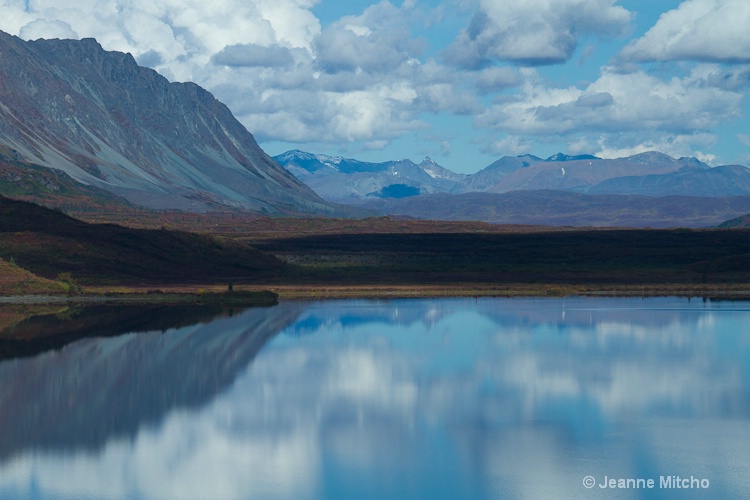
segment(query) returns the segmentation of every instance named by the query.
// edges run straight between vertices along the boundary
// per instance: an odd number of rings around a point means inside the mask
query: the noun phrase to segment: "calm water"
[[[480,299],[290,302],[275,307],[171,322],[180,328],[146,322],[125,333],[103,329],[111,336],[78,338],[68,331],[70,342],[59,350],[4,348],[5,358],[0,364],[0,499],[71,499],[424,498],[750,498],[750,303],[672,299],[566,299]],[[606,478],[640,484],[640,489],[600,489]],[[592,490],[583,486],[586,476],[594,478]]]

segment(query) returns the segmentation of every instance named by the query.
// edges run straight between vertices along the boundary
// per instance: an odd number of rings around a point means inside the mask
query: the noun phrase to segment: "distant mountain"
[[[459,193],[485,192],[504,193],[514,191],[555,190],[597,194],[628,194],[654,196],[737,196],[750,195],[750,169],[737,165],[712,168],[694,158],[674,158],[658,152],[649,152],[618,159],[602,159],[592,155],[580,155],[574,156],[558,153],[546,159],[531,155],[502,157],[474,174],[468,175],[455,173],[437,164],[428,157],[418,165],[409,160],[372,163],[346,158],[312,154],[294,150],[275,157],[279,163],[327,200],[353,204],[373,198],[401,198],[434,193]]]
[[[436,194],[396,200],[369,200],[364,206],[384,214],[408,216],[421,219],[458,221],[463,220],[481,221],[502,224],[525,224],[554,226],[639,227],[667,228],[672,227],[713,227],[730,218],[750,213],[750,196],[722,197],[695,197],[675,196],[655,197],[635,195],[597,195],[551,190],[534,190],[503,193],[474,192],[454,195],[448,194]]]
[[[277,162],[305,183],[324,199],[340,203],[356,203],[371,198],[401,198],[425,194],[450,191],[455,185],[467,176],[455,173],[439,165],[428,157],[419,164],[407,160],[372,163],[347,158],[313,154],[297,150],[293,150],[274,157]]]
[[[750,228],[750,213],[734,218],[730,220],[724,221],[716,227],[723,228]]]
[[[278,163],[297,175],[314,174],[320,172],[350,174],[369,172],[381,172],[389,166],[398,162],[393,161],[382,163],[370,163],[352,159],[348,159],[338,156],[334,156],[318,155],[297,150],[293,150],[274,157]]]
[[[572,156],[561,153],[556,153],[558,154],[553,155],[546,159],[546,161],[551,162],[561,162],[581,160],[597,160],[601,159],[592,155],[580,155]]]
[[[744,214],[750,207],[750,169],[740,165],[712,167],[694,158],[674,158],[658,152],[648,152],[618,159],[602,159],[592,155],[571,156],[559,153],[544,159],[531,155],[505,156],[471,175],[456,174],[427,158],[419,166],[408,160],[375,163],[291,151],[275,158],[325,199],[352,204],[384,214],[439,220],[471,220],[498,223],[557,225],[684,227],[714,226],[729,218]]]
[[[652,152],[619,159],[577,159],[581,157],[568,157],[564,160],[549,160],[532,163],[526,168],[516,170],[505,176],[492,186],[486,187],[483,191],[503,193],[518,190],[528,190],[549,189],[579,192],[587,192],[600,183],[610,179],[628,176],[635,177],[676,172],[684,168],[709,169],[709,166],[689,159],[676,160],[664,154]],[[556,155],[550,158],[560,157]]]
[[[481,191],[487,190],[499,184],[509,175],[530,165],[530,161],[535,163],[542,160],[538,158],[527,155],[523,157],[517,157],[505,156],[496,161],[474,174],[468,176],[460,182],[453,188],[453,192],[457,193]]]
[[[740,165],[733,165],[710,168],[695,168],[687,166],[675,172],[637,176],[627,176],[608,179],[592,187],[588,192],[599,194],[638,194],[650,196],[664,196],[675,195],[713,197],[750,195],[750,169]]]
[[[130,54],[104,51],[94,39],[25,41],[0,31],[0,156],[17,166],[34,165],[61,170],[80,184],[102,189],[123,197],[133,203],[155,208],[172,207],[199,211],[217,207],[235,207],[272,213],[333,213],[334,209],[262,151],[250,133],[236,120],[227,107],[202,88],[192,83],[171,83],[154,71],[138,66]]]

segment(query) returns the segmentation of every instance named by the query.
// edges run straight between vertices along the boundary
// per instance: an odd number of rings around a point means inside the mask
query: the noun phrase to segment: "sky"
[[[0,0],[0,30],[25,39],[95,37],[105,49],[131,53],[141,65],[153,68],[172,81],[194,81],[223,101],[272,156],[293,149],[370,161],[430,158],[453,171],[472,174],[505,155],[593,154],[612,159],[655,149],[675,157],[692,156],[713,165],[750,163],[750,2],[744,0],[383,0],[379,2],[353,0],[67,0],[61,8],[59,0]]]

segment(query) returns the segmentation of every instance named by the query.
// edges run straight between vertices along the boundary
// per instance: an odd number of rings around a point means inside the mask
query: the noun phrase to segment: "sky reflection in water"
[[[293,302],[175,330],[79,341],[57,352],[0,363],[2,441],[0,445],[0,498],[111,498],[178,499],[199,498],[742,498],[750,494],[750,303],[688,301],[681,299],[573,299],[455,299],[433,300]],[[676,475],[709,479],[709,490],[586,490],[581,481],[587,474],[598,478],[655,478]],[[10,427],[38,414],[49,414],[64,436],[9,438]],[[119,422],[108,413],[133,391],[146,392],[150,387],[172,399],[156,411],[150,398],[130,397],[131,414]],[[64,401],[85,380],[89,403],[66,411]],[[132,383],[137,373],[158,365],[158,376]],[[97,363],[107,368],[73,377],[71,372]],[[205,375],[210,384],[201,387],[196,373]],[[97,440],[83,435],[96,426]]]

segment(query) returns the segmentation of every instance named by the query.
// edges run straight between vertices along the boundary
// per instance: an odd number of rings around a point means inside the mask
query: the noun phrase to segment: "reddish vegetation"
[[[228,213],[213,212],[209,213],[194,213],[174,211],[142,211],[121,209],[116,211],[95,213],[91,212],[71,212],[75,217],[90,223],[115,223],[130,227],[152,229],[163,228],[250,239],[270,239],[309,235],[340,234],[411,234],[434,233],[518,233],[541,232],[552,230],[576,230],[581,229],[570,227],[562,228],[528,225],[500,225],[474,221],[435,221],[385,217],[374,217],[355,219],[312,217],[304,218],[282,217],[261,217],[254,214],[238,212]]]

